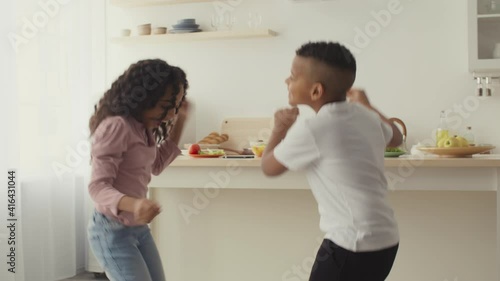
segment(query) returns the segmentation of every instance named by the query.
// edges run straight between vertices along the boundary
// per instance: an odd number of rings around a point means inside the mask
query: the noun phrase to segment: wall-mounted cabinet
[[[477,73],[500,73],[500,0],[468,0],[468,17],[469,57],[469,71]]]
[[[125,8],[134,7],[160,6],[161,5],[173,5],[180,4],[195,3],[210,2],[214,2],[218,0],[110,0],[111,4],[116,6]]]
[[[141,36],[121,37],[116,37],[111,40],[111,42],[121,44],[159,44],[175,42],[200,41],[209,40],[239,39],[273,37],[277,36],[277,32],[267,29],[251,29],[247,30],[243,30],[211,31],[177,34],[146,35]]]

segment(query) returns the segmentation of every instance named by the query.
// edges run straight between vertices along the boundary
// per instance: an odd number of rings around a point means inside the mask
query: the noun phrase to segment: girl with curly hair
[[[160,256],[147,224],[151,222],[160,212],[161,208],[158,203],[147,198],[148,185],[152,175],[159,175],[180,153],[178,144],[188,112],[188,104],[185,100],[185,95],[188,85],[184,71],[161,60],[143,60],[133,64],[114,82],[95,107],[95,111],[90,120],[89,125],[92,138],[91,160],[92,170],[89,192],[95,206],[95,210],[88,227],[89,243],[98,261],[112,281],[161,281],[165,279]]]

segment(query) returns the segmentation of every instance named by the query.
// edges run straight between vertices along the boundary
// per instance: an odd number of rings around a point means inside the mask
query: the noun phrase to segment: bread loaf
[[[198,140],[198,144],[219,144],[224,142],[228,140],[229,138],[230,137],[226,134],[219,135],[217,132],[213,132],[199,141]]]

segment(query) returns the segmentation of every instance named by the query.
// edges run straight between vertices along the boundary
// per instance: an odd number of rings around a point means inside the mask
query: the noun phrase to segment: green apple
[[[444,147],[460,147],[460,143],[458,139],[454,137],[450,137],[446,139],[444,143]]]
[[[457,136],[456,139],[458,140],[461,147],[468,147],[469,145],[468,141],[464,138],[460,136]]]

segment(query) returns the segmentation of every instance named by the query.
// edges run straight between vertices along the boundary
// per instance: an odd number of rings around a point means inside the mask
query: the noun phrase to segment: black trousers
[[[309,281],[384,281],[389,274],[395,259],[399,244],[389,248],[377,251],[365,252],[353,252],[345,249],[337,245],[332,241],[325,239],[322,243],[316,257],[311,273]]]

